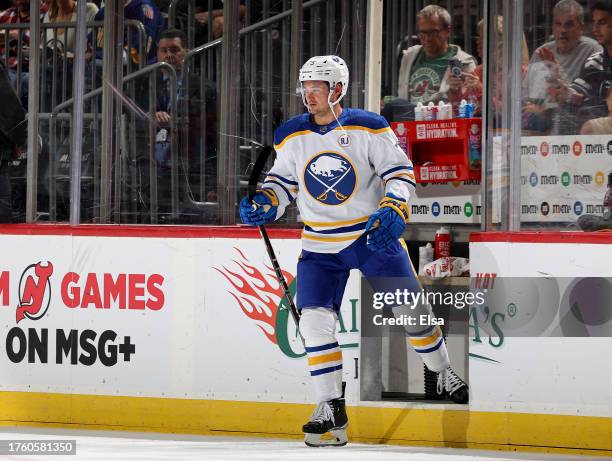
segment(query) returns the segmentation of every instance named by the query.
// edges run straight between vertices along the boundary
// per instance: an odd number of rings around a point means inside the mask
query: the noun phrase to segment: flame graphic
[[[233,271],[224,266],[221,268],[213,267],[226,278],[237,291],[227,290],[235,299],[246,316],[253,320],[271,342],[277,344],[275,329],[278,307],[283,296],[283,291],[272,267],[266,265],[267,273],[265,274],[254,266],[248,263],[248,258],[237,247],[233,249],[240,255],[241,260],[234,259],[233,262],[238,266],[239,271]],[[289,286],[295,277],[287,271],[281,270]]]

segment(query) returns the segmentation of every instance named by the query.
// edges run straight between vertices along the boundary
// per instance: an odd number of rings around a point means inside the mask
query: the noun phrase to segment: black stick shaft
[[[266,230],[264,225],[257,226],[258,227],[265,244],[267,252],[286,299],[288,304],[299,335],[304,344],[304,339],[299,329],[299,320],[300,316],[284,276],[282,272]]]

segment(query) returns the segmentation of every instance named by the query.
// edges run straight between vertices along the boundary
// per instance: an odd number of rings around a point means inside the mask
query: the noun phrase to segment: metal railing
[[[169,127],[170,151],[170,208],[168,212],[171,222],[177,219],[179,207],[179,189],[178,182],[179,161],[178,154],[179,132],[178,85],[176,72],[173,66],[163,62],[150,65],[131,73],[123,79],[124,91],[113,89],[119,102],[126,109],[121,119],[122,145],[121,164],[114,166],[122,171],[116,177],[122,187],[114,188],[113,206],[117,208],[128,207],[122,212],[125,222],[145,222],[155,223],[159,222],[159,186],[158,163],[156,159],[156,132],[158,125],[154,116],[157,111],[159,72],[163,70],[168,81],[170,123]],[[68,99],[55,107],[52,113],[40,113],[40,118],[49,122],[49,165],[48,170],[49,220],[54,221],[62,217],[58,215],[58,183],[66,183],[70,178],[65,165],[70,161],[69,146],[66,150],[65,141],[70,130],[71,114],[65,111],[72,108],[74,100]],[[101,217],[96,213],[100,190],[99,166],[101,158],[99,132],[101,117],[98,106],[104,88],[100,87],[87,93],[84,97],[92,111],[83,114],[90,125],[89,134],[93,139],[83,138],[89,147],[86,162],[90,168],[82,176],[90,201],[93,207],[89,216],[94,223]],[[148,89],[146,97],[136,94],[141,89]],[[144,110],[138,105],[148,102],[148,110]],[[142,147],[146,148],[146,156],[139,156]],[[141,83],[138,88],[132,83]],[[149,180],[143,182],[143,176]],[[142,189],[148,186],[148,192]]]

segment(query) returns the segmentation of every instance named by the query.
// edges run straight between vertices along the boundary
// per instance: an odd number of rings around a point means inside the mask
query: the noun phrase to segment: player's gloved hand
[[[380,251],[397,241],[404,231],[409,217],[408,206],[406,202],[396,197],[391,194],[387,194],[381,201],[379,205],[379,209],[371,215],[366,225],[367,241],[367,247],[373,251]]]
[[[240,203],[239,210],[240,216],[243,223],[252,226],[259,226],[274,221],[276,217],[278,205],[278,200],[273,190],[267,189],[263,190],[258,190],[250,201],[248,197],[243,198]]]

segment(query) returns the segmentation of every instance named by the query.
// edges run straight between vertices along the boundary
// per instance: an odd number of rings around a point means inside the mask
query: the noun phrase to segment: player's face
[[[612,44],[612,15],[604,11],[598,10],[594,10],[592,14],[593,32],[593,36],[601,46],[606,47]]]
[[[554,15],[552,31],[556,42],[558,53],[565,54],[571,52],[577,45],[583,32],[584,24],[579,20],[578,15],[574,12],[562,12]]]
[[[328,102],[329,91],[328,84],[323,81],[306,81],[302,83],[302,85],[308,110],[312,114],[319,114],[328,112],[330,110]]]
[[[159,62],[165,62],[173,66],[176,70],[180,70],[182,66],[182,63],[187,51],[183,46],[181,39],[177,37],[172,38],[164,38],[160,40],[157,50],[157,57]]]
[[[450,28],[444,26],[441,19],[437,15],[429,18],[423,17],[417,18],[416,25],[417,35],[420,41],[426,56],[431,57],[439,56],[447,50],[450,33]]]

